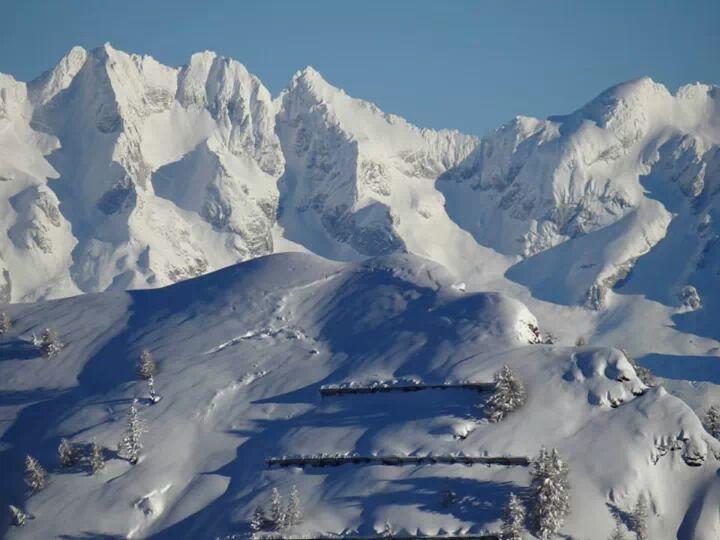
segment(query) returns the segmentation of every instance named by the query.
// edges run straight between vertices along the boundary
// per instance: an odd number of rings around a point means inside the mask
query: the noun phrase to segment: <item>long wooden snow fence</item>
[[[500,536],[496,534],[487,534],[442,535],[416,535],[400,534],[365,536],[339,535],[333,536],[292,537],[293,540],[374,540],[379,539],[388,540],[421,540],[425,539],[458,540],[500,540]]]
[[[530,462],[529,457],[519,456],[473,456],[433,455],[431,456],[310,456],[288,457],[272,457],[266,459],[266,464],[270,467],[276,466],[283,467],[295,466],[300,467],[331,467],[349,464],[374,464],[394,466],[413,464],[417,465],[426,464],[446,464],[485,465],[528,466]]]
[[[491,382],[479,382],[477,383],[460,383],[438,384],[431,385],[425,384],[399,385],[348,386],[339,386],[329,385],[320,387],[320,396],[325,397],[358,394],[386,393],[393,392],[414,392],[426,390],[471,390],[479,392],[487,392],[495,390],[495,383]]]

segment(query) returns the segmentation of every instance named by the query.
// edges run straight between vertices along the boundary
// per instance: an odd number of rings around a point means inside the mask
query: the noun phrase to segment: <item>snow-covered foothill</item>
[[[648,497],[650,538],[712,538],[717,531],[717,468],[720,443],[706,432],[697,416],[684,402],[660,388],[647,389],[619,349],[589,346],[578,348],[531,343],[528,323],[540,324],[521,303],[503,295],[457,291],[457,279],[436,263],[407,254],[343,264],[304,254],[282,254],[259,258],[166,288],[129,292],[113,291],[48,302],[6,306],[14,325],[2,342],[7,359],[0,363],[0,387],[3,414],[0,467],[8,488],[2,491],[2,504],[12,504],[35,516],[21,527],[8,529],[8,538],[96,535],[189,538],[248,533],[257,507],[269,508],[272,488],[287,496],[295,484],[302,504],[302,520],[292,526],[292,534],[307,536],[332,533],[379,534],[389,522],[395,531],[433,535],[500,530],[504,506],[511,492],[526,498],[531,479],[527,467],[439,463],[415,465],[350,464],[327,468],[268,467],[264,460],[273,456],[332,454],[419,456],[536,456],[542,446],[558,448],[569,468],[570,512],[561,531],[576,537],[605,539],[616,525],[606,505],[631,513],[640,492]],[[506,364],[525,385],[528,397],[524,406],[497,423],[487,423],[479,412],[483,394],[462,389],[320,397],[320,387],[359,381],[415,380],[430,384],[458,381],[488,381]],[[63,436],[79,443],[93,441],[107,448],[105,468],[99,472],[54,468],[58,443]],[[54,361],[47,361],[25,347],[30,333],[51,319],[68,346]],[[132,406],[148,427],[136,465],[114,450]],[[149,349],[160,367],[163,400],[150,406],[144,384],[134,373],[142,350]],[[28,497],[21,477],[27,452],[48,468],[45,489]],[[283,328],[302,329],[302,334],[281,332]]]

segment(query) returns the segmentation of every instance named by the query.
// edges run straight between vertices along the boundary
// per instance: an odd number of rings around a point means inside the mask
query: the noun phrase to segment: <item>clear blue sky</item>
[[[319,70],[328,81],[354,95],[375,102],[386,111],[396,113],[421,126],[457,128],[468,133],[482,133],[519,114],[545,116],[570,112],[612,84],[646,74],[674,89],[682,83],[698,81],[720,84],[720,0],[654,0],[592,1],[574,0],[380,1],[368,0],[208,1],[164,0],[85,1],[73,0],[0,0],[0,70],[27,81],[53,65],[64,52],[76,43],[90,49],[108,41],[125,51],[151,55],[166,64],[183,65],[192,52],[208,49],[240,60],[276,94],[296,70],[308,64]]]

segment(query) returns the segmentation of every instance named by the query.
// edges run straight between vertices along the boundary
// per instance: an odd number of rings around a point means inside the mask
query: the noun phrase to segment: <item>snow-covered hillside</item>
[[[3,338],[0,386],[2,399],[1,502],[15,504],[32,516],[24,526],[8,531],[8,538],[85,538],[108,537],[204,538],[247,531],[256,505],[267,505],[273,487],[285,495],[297,485],[304,518],[284,534],[381,533],[388,522],[394,530],[432,535],[498,530],[501,508],[510,493],[525,494],[531,478],[525,466],[430,464],[412,465],[350,464],[327,468],[267,467],[265,458],[292,455],[353,454],[368,456],[534,456],[542,445],[558,446],[570,466],[571,512],[563,532],[576,538],[605,539],[614,524],[610,509],[626,517],[641,492],[650,500],[650,537],[712,539],[720,533],[718,517],[720,443],[707,434],[690,407],[661,388],[647,389],[619,349],[591,347],[574,348],[537,344],[537,320],[523,304],[500,294],[460,292],[457,279],[439,265],[412,255],[393,255],[355,263],[338,263],[303,254],[283,254],[260,258],[221,271],[156,290],[91,294],[61,300],[8,306],[14,328]],[[528,403],[498,424],[483,420],[482,395],[473,390],[434,390],[319,397],[322,385],[487,382],[505,364],[527,385]],[[63,436],[78,444],[94,440],[106,448],[106,470],[92,476],[84,466],[60,468],[55,450]],[[115,452],[133,398],[148,428],[139,464],[133,466]],[[56,328],[67,347],[55,358],[41,358],[29,343],[30,335],[48,324]],[[135,362],[146,347],[159,365],[155,384],[163,400],[151,406],[145,382],[135,379]],[[22,480],[23,459],[28,452],[50,471],[46,488],[27,498]]]

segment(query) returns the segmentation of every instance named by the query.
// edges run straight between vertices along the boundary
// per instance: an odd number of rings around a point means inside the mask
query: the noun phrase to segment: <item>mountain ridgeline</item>
[[[286,89],[275,98],[242,64],[207,51],[193,55],[183,68],[166,67],[148,56],[129,55],[106,45],[88,52],[76,46],[51,70],[27,84],[0,74],[0,247],[0,302],[30,301],[110,289],[149,288],[167,285],[242,261],[279,251],[309,251],[334,260],[353,260],[399,252],[411,252],[443,264],[479,286],[504,277],[530,290],[538,299],[603,310],[614,287],[631,286],[627,276],[635,269],[645,271],[665,250],[681,250],[681,257],[657,279],[634,287],[667,305],[681,305],[685,288],[717,288],[720,268],[719,214],[720,166],[720,90],[699,83],[680,88],[675,95],[646,77],[608,89],[576,112],[543,120],[519,116],[480,139],[453,131],[420,129],[334,87],[309,67],[295,74]]]

